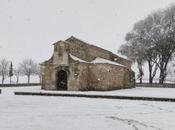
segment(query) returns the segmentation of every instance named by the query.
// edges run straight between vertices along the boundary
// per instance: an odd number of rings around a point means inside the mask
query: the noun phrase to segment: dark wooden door
[[[67,90],[67,72],[63,70],[62,70],[58,72],[57,75],[57,83],[56,83],[58,91],[59,90]]]

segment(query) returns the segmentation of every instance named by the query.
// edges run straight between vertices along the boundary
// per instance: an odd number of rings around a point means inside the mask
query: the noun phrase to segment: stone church
[[[111,52],[96,46],[87,43],[75,37],[71,36],[71,37],[64,41],[59,41],[54,44],[54,51],[53,55],[50,59],[46,61],[41,64],[42,78],[42,89],[49,90],[58,90],[79,91],[101,91],[121,89],[134,87],[135,81],[134,73],[131,69],[131,61],[114,54]]]

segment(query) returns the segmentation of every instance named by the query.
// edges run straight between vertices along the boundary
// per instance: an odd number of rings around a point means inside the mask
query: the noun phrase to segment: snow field
[[[175,130],[175,103],[169,102],[161,102],[139,101],[120,100],[104,99],[91,99],[87,98],[65,97],[52,97],[30,96],[16,96],[12,93],[15,91],[38,91],[41,89],[38,87],[27,87],[15,88],[2,88],[2,93],[0,96],[0,130],[52,130],[115,130]],[[124,89],[120,91],[124,94]],[[131,90],[125,90],[128,91],[131,93]],[[132,91],[135,91],[134,88]]]

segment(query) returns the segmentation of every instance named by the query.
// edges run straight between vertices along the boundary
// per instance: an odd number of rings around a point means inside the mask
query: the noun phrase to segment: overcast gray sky
[[[121,44],[125,43],[124,39],[127,32],[131,30],[135,22],[145,17],[152,12],[160,8],[164,8],[168,7],[171,3],[175,2],[175,0],[0,0],[0,59],[5,57],[14,62],[17,63],[25,58],[31,58],[38,62],[41,62],[50,58],[53,52],[53,48],[52,43],[62,39],[63,40],[67,38],[72,35],[90,43],[101,47],[109,50],[116,53]]]

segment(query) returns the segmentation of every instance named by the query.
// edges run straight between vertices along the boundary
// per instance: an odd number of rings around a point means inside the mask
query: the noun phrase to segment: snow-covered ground
[[[139,101],[104,99],[91,99],[87,98],[65,97],[53,97],[31,96],[16,96],[12,93],[15,91],[40,91],[40,87],[23,87],[19,88],[2,88],[2,93],[0,96],[0,130],[175,130],[175,103],[169,102],[159,102],[143,101]],[[102,93],[117,93],[124,94],[131,93],[129,94],[138,93],[151,93],[150,88],[137,88],[135,89],[131,89],[115,91],[107,92],[99,92]],[[168,94],[174,94],[170,92],[175,92],[175,90],[171,89],[164,89],[164,92]],[[153,89],[152,94],[161,93]],[[89,92],[92,93],[98,93],[96,92]],[[163,90],[160,91],[163,93]]]

